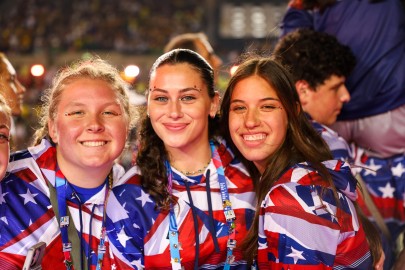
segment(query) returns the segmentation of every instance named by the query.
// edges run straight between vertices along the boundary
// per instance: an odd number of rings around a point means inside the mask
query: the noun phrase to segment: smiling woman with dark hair
[[[164,54],[155,61],[150,73],[147,109],[140,122],[139,149],[136,166],[127,173],[128,183],[114,189],[114,194],[119,204],[116,209],[123,209],[129,214],[121,216],[116,224],[117,239],[122,239],[119,249],[122,253],[136,268],[161,269],[248,269],[241,245],[251,224],[251,218],[254,212],[254,197],[253,184],[243,165],[236,159],[224,140],[219,137],[218,119],[219,95],[214,89],[213,69],[202,56],[188,49],[175,49]]]
[[[250,262],[257,260],[258,269],[324,269],[341,268],[372,269],[372,260],[369,244],[366,239],[363,224],[359,222],[354,203],[356,199],[356,181],[353,176],[349,165],[339,160],[333,160],[328,147],[319,134],[313,129],[301,107],[298,95],[289,74],[280,64],[269,58],[257,58],[244,60],[230,80],[221,107],[221,119],[226,139],[235,153],[247,166],[253,175],[261,175],[254,178],[257,201],[256,213],[253,224],[245,242],[245,253]]]

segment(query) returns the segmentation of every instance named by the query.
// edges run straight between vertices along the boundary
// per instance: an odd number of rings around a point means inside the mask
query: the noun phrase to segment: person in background
[[[26,89],[20,82],[17,77],[17,74],[13,66],[5,54],[0,52],[0,94],[2,94],[8,103],[12,113],[10,129],[11,127],[12,140],[10,146],[12,150],[19,150],[21,147],[21,140],[24,139],[26,140],[25,136],[20,136],[25,133],[26,126],[22,128],[23,133],[19,132],[20,125],[17,121],[22,114],[24,97]]]
[[[110,242],[107,220],[106,208],[111,190],[116,185],[118,177],[124,174],[122,167],[115,164],[115,160],[123,151],[131,124],[131,113],[127,93],[127,85],[121,78],[117,69],[97,56],[71,65],[61,70],[54,79],[52,86],[46,92],[43,97],[44,104],[41,113],[41,126],[36,132],[34,145],[23,151],[17,152],[11,155],[7,173],[0,185],[1,211],[0,229],[1,233],[0,244],[0,260],[6,262],[15,268],[22,269],[28,249],[39,242],[45,242],[46,248],[42,263],[42,269],[117,269],[131,269],[130,265]]]
[[[218,79],[220,68],[222,66],[223,62],[220,57],[216,55],[205,33],[200,32],[198,33],[186,33],[178,35],[174,37],[168,42],[164,48],[164,52],[168,52],[174,49],[182,48],[185,49],[189,49],[198,53],[210,64],[213,69],[214,73],[214,81],[216,82]]]
[[[11,120],[11,110],[6,101],[4,97],[0,93],[0,182],[4,178],[9,161],[10,151],[10,140]]]
[[[17,116],[21,115],[24,95],[26,91],[25,87],[18,80],[16,72],[14,68],[8,59],[5,54],[0,52],[0,94],[2,94],[11,108],[12,114],[13,116]]]
[[[253,224],[245,242],[245,253],[251,262],[256,259],[259,269],[279,269],[283,268],[308,269],[350,268],[354,266],[358,269],[371,269],[374,260],[382,255],[371,252],[381,252],[380,247],[372,248],[375,243],[367,243],[364,225],[359,219],[355,209],[356,191],[356,181],[348,164],[340,160],[333,160],[328,147],[320,135],[313,129],[302,108],[290,74],[279,64],[270,58],[252,57],[242,62],[230,80],[221,107],[222,124],[227,140],[235,154],[242,159],[253,175],[260,175],[254,178],[256,186],[257,206]],[[374,269],[382,269],[382,265],[376,265]]]
[[[382,214],[394,241],[398,239],[405,229],[405,86],[405,0],[371,0],[357,1],[343,0],[339,1],[333,0],[291,0],[282,22],[282,36],[298,28],[308,28],[335,36],[339,42],[350,47],[356,58],[357,64],[350,76],[347,77],[346,85],[351,95],[351,99],[343,106],[337,122],[331,126],[341,136],[349,143],[355,142],[361,151],[356,154],[363,168],[359,173],[366,184],[373,201]],[[397,252],[404,248],[402,243],[397,246]]]
[[[340,43],[350,47],[357,60],[357,64],[346,83],[348,89],[351,94],[351,100],[343,106],[337,122],[334,126],[338,133],[349,142],[355,141],[359,146],[367,150],[368,155],[385,158],[404,154],[405,147],[405,7],[402,0],[368,0],[360,1],[340,0],[291,0],[281,24],[282,36],[298,28],[308,28],[335,36]]]
[[[214,89],[213,69],[203,57],[193,51],[186,49],[176,49],[161,55],[151,68],[146,111],[140,121],[140,145],[136,166],[123,177],[124,184],[115,188],[112,201],[116,202],[112,207],[120,213],[128,213],[113,217],[117,236],[114,244],[133,265],[137,269],[216,269],[248,269],[240,245],[245,237],[254,213],[254,197],[253,184],[245,169],[228,148],[226,142],[219,137],[217,110],[219,106],[219,95]]]
[[[335,37],[326,33],[319,32],[309,29],[298,29],[289,33],[279,40],[274,49],[272,57],[289,71],[292,76],[302,107],[314,127],[327,143],[333,155],[333,159],[340,159],[349,163],[352,167],[352,173],[357,174],[358,168],[355,167],[355,152],[352,148],[356,149],[356,146],[351,146],[341,137],[329,127],[335,122],[340,111],[343,105],[350,100],[350,95],[345,85],[346,78],[349,76],[355,65],[355,58],[349,47],[339,43]],[[392,252],[391,245],[383,234],[385,247],[384,252],[386,268],[389,268],[394,256],[390,257]],[[367,214],[371,210],[367,208],[362,196],[359,196],[359,204]],[[382,264],[383,259],[382,255],[382,261],[378,264]],[[372,221],[373,215],[370,218]]]

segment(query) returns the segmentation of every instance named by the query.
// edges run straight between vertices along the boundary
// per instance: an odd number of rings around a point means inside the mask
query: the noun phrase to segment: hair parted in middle
[[[163,141],[157,135],[152,126],[151,121],[145,110],[141,115],[138,127],[139,133],[139,150],[136,162],[142,173],[142,185],[145,189],[154,199],[158,207],[168,210],[171,201],[167,188],[168,180],[166,174],[165,161],[168,160],[168,154],[165,149]],[[216,94],[214,87],[214,74],[212,68],[204,58],[194,51],[187,49],[175,49],[160,56],[154,63],[150,71],[149,78],[160,67],[167,65],[188,64],[193,69],[199,73],[210,98],[214,98]],[[213,138],[218,132],[218,116],[212,118],[207,115],[209,138]],[[150,89],[146,92],[149,94]]]
[[[321,137],[313,128],[302,109],[293,81],[290,76],[289,72],[278,63],[269,57],[263,57],[256,55],[247,55],[245,60],[241,63],[230,80],[222,101],[221,110],[221,126],[224,137],[235,154],[246,166],[251,174],[255,184],[256,196],[258,203],[253,223],[245,242],[245,254],[250,262],[253,260],[256,253],[258,234],[258,220],[260,212],[260,203],[271,188],[274,183],[282,174],[284,170],[297,163],[306,161],[311,163],[324,177],[324,180],[329,183],[334,191],[336,200],[338,199],[336,190],[332,183],[332,179],[326,168],[321,162],[332,158],[329,148]],[[258,76],[266,81],[275,91],[287,115],[288,123],[286,137],[283,143],[275,153],[267,158],[267,167],[259,179],[260,174],[252,162],[245,159],[232,141],[229,129],[229,116],[232,94],[235,87],[242,80],[253,76]]]

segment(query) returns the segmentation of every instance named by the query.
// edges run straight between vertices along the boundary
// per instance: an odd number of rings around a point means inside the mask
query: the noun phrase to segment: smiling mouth
[[[250,135],[252,134],[247,135],[243,135],[243,139],[246,141],[256,141],[265,139],[267,136],[265,134],[261,133],[262,134],[256,134]]]
[[[97,147],[102,146],[108,143],[106,142],[108,141],[87,141],[80,143],[84,146],[93,147]]]
[[[165,127],[170,130],[180,130],[184,129],[187,125],[188,124],[164,124]]]

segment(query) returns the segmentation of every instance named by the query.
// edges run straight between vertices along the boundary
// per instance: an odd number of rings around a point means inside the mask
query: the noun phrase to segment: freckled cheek
[[[230,115],[229,118],[228,123],[229,129],[231,134],[237,130],[238,130],[238,129],[240,125],[240,120],[236,117],[232,115]]]

